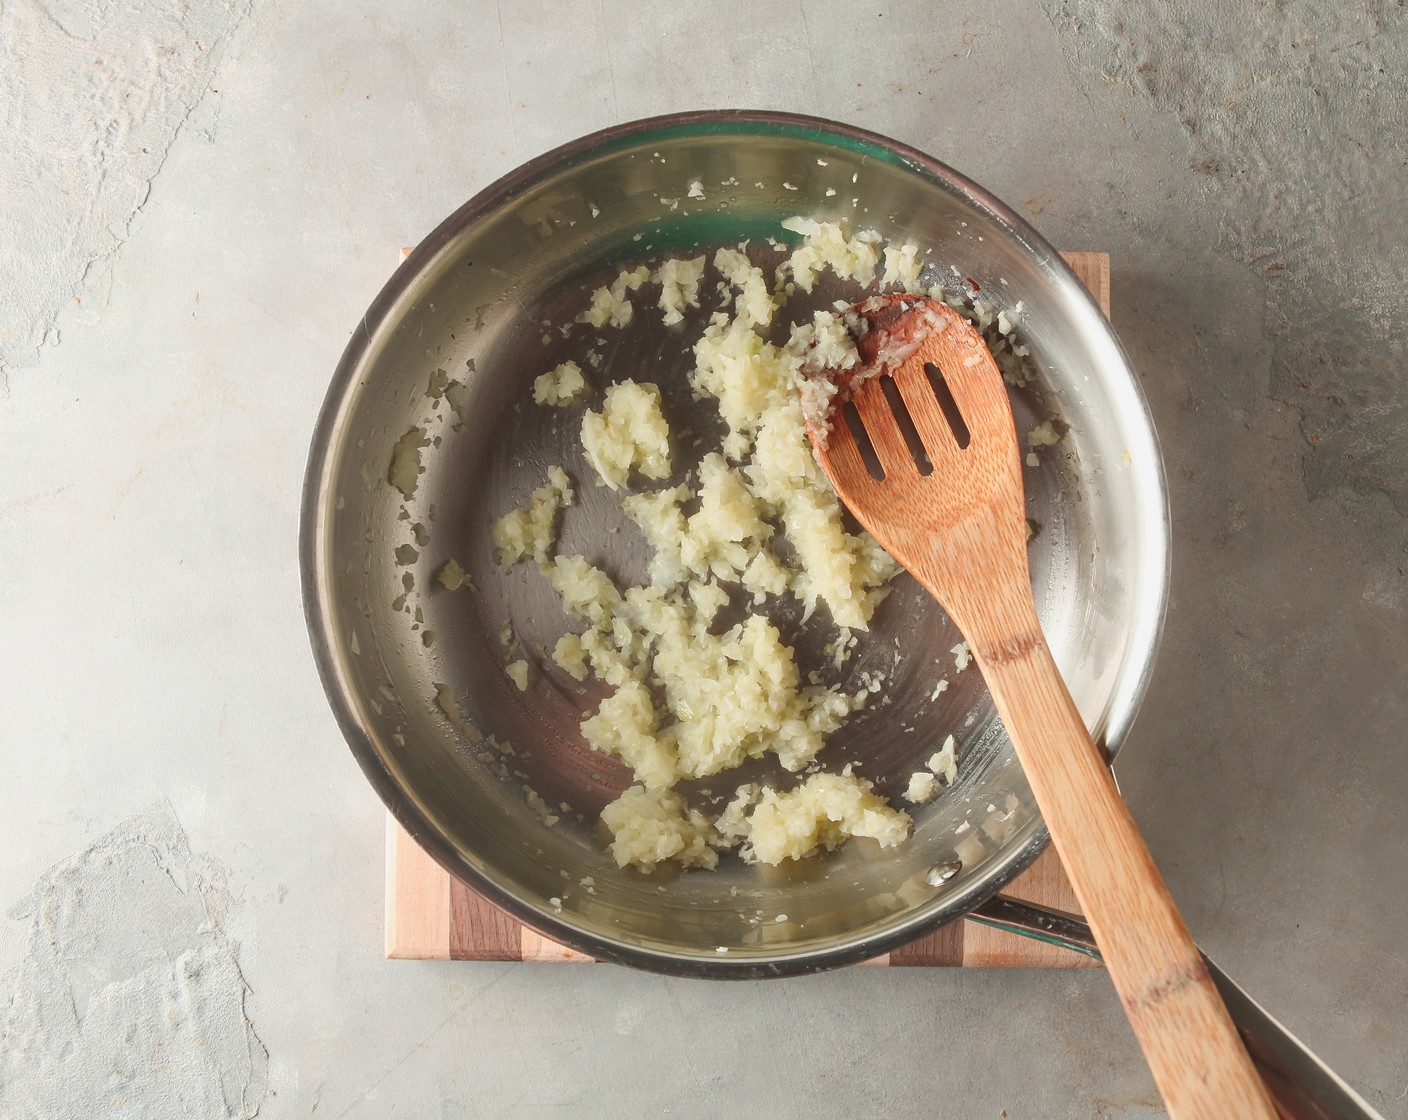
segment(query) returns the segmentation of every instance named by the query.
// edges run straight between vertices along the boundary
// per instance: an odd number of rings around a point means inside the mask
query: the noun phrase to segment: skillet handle
[[[1207,969],[1282,1120],[1385,1120],[1380,1113],[1203,954]],[[1076,915],[997,895],[967,915],[970,921],[1049,943],[1099,959],[1100,953],[1088,925]]]

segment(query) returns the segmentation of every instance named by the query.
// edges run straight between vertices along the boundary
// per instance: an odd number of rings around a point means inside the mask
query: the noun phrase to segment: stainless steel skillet
[[[928,249],[928,275],[1019,319],[1034,381],[1013,395],[1022,433],[1054,414],[1069,430],[1028,472],[1032,568],[1043,625],[1084,718],[1113,754],[1125,737],[1147,682],[1163,615],[1168,566],[1167,504],[1158,447],[1140,389],[1106,320],[1056,252],[1003,203],[932,158],[872,134],[813,118],[743,112],[693,114],[623,125],[550,152],[484,190],[424,240],[365,313],[338,367],[315,434],[304,496],[302,555],[306,611],[320,672],[346,737],[369,779],[410,833],[442,864],[526,923],[595,957],[677,973],[730,977],[789,974],[842,965],[884,952],[973,909],[1027,867],[1047,842],[1028,790],[975,671],[956,672],[954,627],[918,588],[901,579],[839,675],[851,687],[867,672],[886,675],[884,699],[833,736],[826,762],[853,762],[889,794],[951,733],[961,750],[958,784],[916,813],[914,837],[895,850],[852,843],[831,856],[773,870],[729,861],[713,874],[639,876],[616,869],[593,822],[630,775],[583,744],[577,723],[600,696],[564,675],[546,655],[567,624],[555,596],[531,566],[497,566],[487,530],[500,513],[523,503],[551,464],[578,476],[580,500],[565,516],[560,547],[586,556],[626,582],[644,575],[645,545],[580,459],[576,415],[532,406],[531,380],[564,359],[598,353],[601,367],[585,364],[595,390],[626,376],[660,383],[672,426],[710,440],[710,410],[689,393],[690,344],[713,306],[710,274],[701,311],[673,329],[643,307],[629,331],[585,332],[572,324],[593,290],[625,266],[747,242],[758,263],[775,263],[787,216],[834,218]],[[803,669],[830,672],[826,632],[797,650]],[[464,566],[471,583],[450,591],[436,577],[450,558]],[[521,694],[503,671],[516,659],[530,661],[530,688]],[[526,801],[526,784],[561,818],[550,828]],[[812,304],[855,297],[850,285],[823,285]],[[796,636],[799,618],[782,610],[777,625]],[[722,791],[703,783],[689,794],[704,801]],[[943,879],[932,871],[956,860],[962,869]],[[414,465],[392,481],[396,458]],[[784,317],[809,313],[798,298]]]

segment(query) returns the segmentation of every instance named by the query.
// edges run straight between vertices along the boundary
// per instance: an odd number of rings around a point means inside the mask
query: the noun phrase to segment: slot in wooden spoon
[[[846,316],[862,360],[856,370],[826,373],[811,390],[837,385],[837,392],[806,391],[803,407],[817,457],[839,496],[871,534],[942,603],[970,644],[1171,1117],[1181,1120],[1276,1117],[1275,1111],[1136,826],[1055,665],[1035,611],[1028,569],[1020,450],[1004,382],[983,339],[962,316],[940,302],[913,295],[880,295],[855,306]],[[950,418],[930,376],[936,369],[962,421]],[[896,391],[904,407],[898,415],[887,395]],[[842,411],[843,401],[855,405],[849,421]],[[923,457],[911,446],[917,433]]]

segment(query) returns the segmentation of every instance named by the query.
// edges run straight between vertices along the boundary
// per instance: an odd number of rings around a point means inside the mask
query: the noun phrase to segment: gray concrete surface
[[[1123,787],[1201,943],[1393,1119],[1408,1117],[1408,758],[1405,287],[1408,37],[1402,4],[1054,3],[719,5],[202,1],[159,8],[77,0],[11,0],[0,7],[0,588],[0,768],[3,1031],[0,1116],[672,1117],[1155,1117],[1163,1114],[1107,983],[1099,974],[860,971],[755,986],[690,983],[596,967],[390,963],[380,960],[381,810],[341,743],[314,676],[300,615],[295,554],[296,504],[308,435],[334,361],[400,244],[414,242],[462,200],[527,157],[591,129],[636,116],[709,105],[814,111],[894,135],[950,161],[1025,211],[1055,244],[1114,254],[1115,322],[1138,367],[1165,446],[1176,523],[1173,599],[1155,684],[1119,768]]]

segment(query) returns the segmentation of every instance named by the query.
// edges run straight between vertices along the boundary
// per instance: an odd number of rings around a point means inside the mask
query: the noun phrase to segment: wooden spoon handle
[[[1173,901],[1116,786],[1103,754],[1094,744],[1050,653],[1029,596],[1013,592],[998,618],[991,598],[977,611],[976,634],[964,629],[1063,863],[1171,1117],[1177,1120],[1223,1120],[1277,1115]]]

